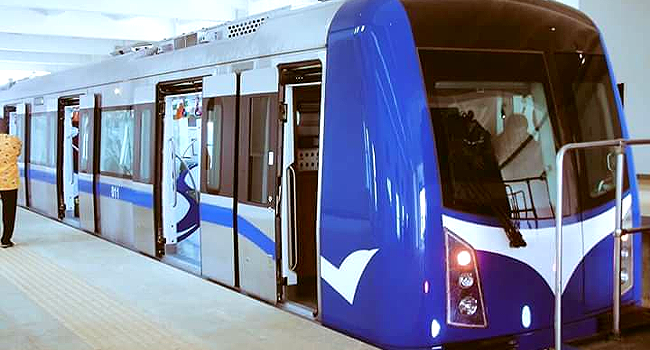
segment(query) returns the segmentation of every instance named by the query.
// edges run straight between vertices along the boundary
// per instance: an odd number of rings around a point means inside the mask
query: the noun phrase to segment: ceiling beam
[[[138,17],[150,17],[172,19],[203,20],[219,21],[225,18],[233,19],[238,12],[244,11],[248,5],[248,0],[209,1],[201,0],[185,0],[181,2],[174,0],[123,0],[101,1],[73,0],[49,0],[2,0],[2,6],[11,7],[40,12],[47,15],[57,15],[68,11],[97,13],[102,14],[115,15],[115,19],[124,19],[131,16]]]
[[[110,57],[109,55],[85,55],[75,54],[53,53],[40,53],[34,52],[12,51],[0,50],[0,70],[16,69],[7,67],[13,63],[18,63],[26,66],[29,65],[37,65],[40,67],[49,65],[59,67],[65,66],[70,67],[87,64],[100,61]]]
[[[69,65],[53,64],[35,63],[14,61],[10,61],[6,62],[0,61],[0,74],[5,71],[30,71],[56,72],[63,71],[74,67]],[[3,83],[0,81],[0,85]],[[16,80],[17,78],[13,78]]]
[[[0,51],[17,51],[26,52],[57,53],[87,55],[106,55],[111,53],[117,48],[132,45],[140,42],[137,41],[127,40],[87,38],[64,36],[8,33],[0,33]]]
[[[116,20],[97,13],[64,12],[58,15],[48,15],[24,9],[0,6],[0,13],[4,14],[0,25],[0,32],[63,36],[84,37],[107,39],[138,40],[138,41],[159,40],[165,37],[174,35],[175,25],[172,20],[151,18],[135,18],[123,20]]]

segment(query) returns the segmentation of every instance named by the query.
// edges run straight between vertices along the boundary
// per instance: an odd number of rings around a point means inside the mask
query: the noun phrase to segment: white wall
[[[579,1],[581,0],[555,0],[557,1],[573,7],[575,8],[579,8]]]
[[[601,31],[610,56],[617,81],[625,84],[625,113],[631,138],[650,138],[650,22],[648,18],[650,14],[650,0],[580,0],[579,8],[593,19]],[[650,146],[637,146],[634,151],[637,172],[641,174],[650,174]]]

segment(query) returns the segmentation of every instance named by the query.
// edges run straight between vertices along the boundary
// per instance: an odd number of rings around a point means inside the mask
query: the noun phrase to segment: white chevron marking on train
[[[353,252],[345,258],[338,268],[321,255],[321,275],[323,279],[347,301],[352,305],[354,301],[355,294],[362,275],[373,256],[377,253],[379,249],[374,249],[370,250],[360,250]]]

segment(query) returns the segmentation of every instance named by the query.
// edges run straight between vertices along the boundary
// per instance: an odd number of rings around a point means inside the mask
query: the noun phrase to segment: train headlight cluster
[[[448,229],[445,227],[447,274],[447,323],[451,325],[463,327],[483,328],[487,327],[487,321],[479,272],[477,264],[476,254],[473,248]]]
[[[621,272],[620,276],[621,282],[621,294],[628,292],[633,286],[633,263],[634,265],[633,257],[633,236],[629,235],[625,235],[621,237]],[[630,209],[626,214],[623,221],[623,228],[629,228],[633,227],[632,216],[632,210]]]

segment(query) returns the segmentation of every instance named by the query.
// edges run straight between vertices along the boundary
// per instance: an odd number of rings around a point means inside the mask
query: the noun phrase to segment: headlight
[[[624,268],[621,271],[621,284],[624,285],[628,282],[630,278],[629,277],[628,271]]]
[[[462,266],[466,266],[470,264],[472,259],[470,254],[467,250],[463,250],[458,253],[457,258],[458,265]]]
[[[469,316],[472,316],[477,312],[478,308],[478,302],[475,298],[471,296],[467,296],[461,300],[458,306],[458,308],[461,314]]]
[[[459,277],[458,282],[459,286],[463,289],[467,289],[472,287],[474,284],[474,278],[472,274],[473,273],[462,273]]]

